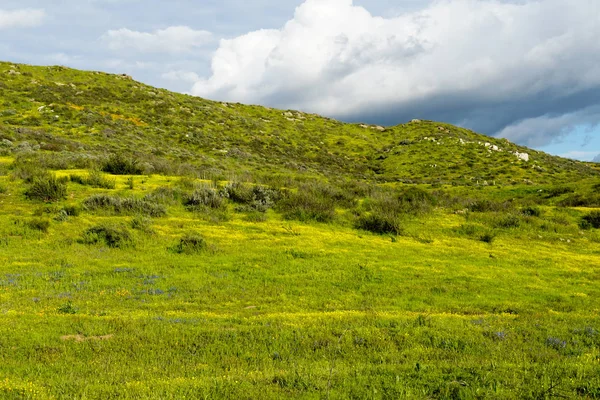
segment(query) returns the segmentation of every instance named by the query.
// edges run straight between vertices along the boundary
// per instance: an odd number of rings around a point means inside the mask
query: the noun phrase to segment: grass
[[[577,223],[590,212],[537,205],[540,212],[522,212],[524,206],[505,211],[507,219],[519,212],[520,224],[506,223],[501,210],[455,213],[450,203],[417,215],[410,212],[401,217],[403,233],[394,239],[357,230],[344,207],[363,207],[347,200],[336,203],[335,222],[286,222],[284,213],[268,210],[257,222],[232,200],[222,199],[231,219],[222,223],[208,220],[187,209],[177,178],[151,176],[133,189],[126,188],[128,176],[106,176],[115,180],[116,189],[103,191],[105,196],[117,198],[120,191],[167,205],[167,216],[152,220],[138,215],[93,212],[82,205],[100,189],[69,183],[69,198],[44,208],[23,196],[3,196],[0,251],[0,394],[18,398],[113,397],[130,398],[237,397],[248,398],[548,398],[554,396],[594,398],[600,387],[598,368],[600,341],[597,229],[579,231]],[[21,216],[34,215],[49,226],[46,233],[10,222]],[[26,182],[0,177],[10,193],[21,193]],[[44,217],[66,209],[82,211],[61,222]],[[57,176],[68,176],[71,171],[57,171]],[[543,230],[543,224],[553,224],[553,230]]]
[[[449,125],[428,121],[404,124],[381,131],[301,113],[214,102],[152,88],[118,76],[53,67],[0,65],[0,399],[302,398],[365,399],[600,398],[600,275],[597,166],[557,158]],[[530,152],[531,163],[518,162],[512,151]],[[503,152],[486,151],[485,141],[498,146]],[[3,74],[10,67],[21,75]]]

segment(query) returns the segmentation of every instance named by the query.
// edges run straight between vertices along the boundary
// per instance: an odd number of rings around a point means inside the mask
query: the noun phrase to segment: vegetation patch
[[[103,224],[101,225],[93,226],[85,231],[82,236],[80,242],[86,244],[103,244],[112,248],[124,248],[131,245],[133,243],[131,234],[125,227],[116,225],[107,225]]]
[[[105,210],[113,213],[117,215],[131,215],[140,214],[152,217],[162,217],[167,214],[166,207],[160,204],[155,203],[145,198],[141,199],[132,197],[125,197],[113,196],[105,194],[96,194],[84,200],[83,205],[87,210],[95,211],[96,210]]]
[[[49,202],[53,202],[65,199],[67,195],[67,187],[66,182],[62,179],[60,179],[53,175],[47,175],[43,176],[39,176],[33,177],[31,183],[27,189],[25,194],[28,199]]]

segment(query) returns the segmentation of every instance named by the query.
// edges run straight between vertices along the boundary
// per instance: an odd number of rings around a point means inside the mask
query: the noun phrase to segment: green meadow
[[[0,101],[0,399],[283,399],[503,399],[600,398],[600,173],[598,166],[558,158],[445,124],[422,120],[391,128],[363,127],[305,114],[213,102],[153,89],[122,77],[50,67],[31,67],[0,63]],[[531,159],[525,162],[514,153],[527,151]],[[502,147],[502,152],[487,148],[485,142]]]

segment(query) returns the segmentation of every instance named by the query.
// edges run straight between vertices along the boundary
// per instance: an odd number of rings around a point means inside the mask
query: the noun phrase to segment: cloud
[[[600,99],[600,9],[592,0],[572,0],[567,7],[563,0],[524,0],[511,2],[496,0],[445,0],[435,1],[419,11],[405,13],[389,18],[373,16],[363,7],[355,6],[351,0],[307,0],[296,9],[293,19],[279,29],[253,31],[232,39],[222,40],[212,59],[212,75],[193,84],[192,93],[203,97],[305,110],[349,120],[395,124],[416,117],[454,122],[488,134],[505,135],[527,145],[542,145],[560,137],[584,116],[587,124],[596,124],[600,119],[600,111],[591,109]]]
[[[198,74],[194,72],[185,71],[179,70],[173,70],[162,74],[161,77],[164,79],[172,81],[181,81],[190,83],[194,83],[200,80],[200,78]]]
[[[174,54],[189,53],[208,44],[212,38],[212,33],[202,30],[195,30],[186,26],[174,26],[164,29],[155,31],[151,33],[135,31],[124,28],[116,30],[110,30],[101,37],[101,41],[105,43],[110,50],[117,51],[135,51],[141,53],[167,53]]]
[[[45,11],[42,9],[31,9],[8,10],[4,10],[0,9],[0,30],[3,29],[27,27],[32,27],[39,26],[43,21],[45,17]]]
[[[593,160],[593,162],[600,163],[600,154],[598,154]]]

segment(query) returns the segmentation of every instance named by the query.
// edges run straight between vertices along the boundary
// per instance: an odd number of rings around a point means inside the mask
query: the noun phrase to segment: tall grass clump
[[[200,235],[195,233],[191,233],[185,235],[173,246],[168,249],[177,254],[194,254],[202,252],[208,248],[206,240]]]
[[[152,217],[164,217],[167,213],[165,206],[153,202],[146,199],[142,199],[131,197],[125,197],[113,196],[105,194],[96,194],[84,200],[83,205],[87,210],[95,211],[96,210],[105,210],[113,213],[117,215],[125,215],[140,214]]]
[[[126,228],[119,226],[108,225],[100,224],[92,227],[86,230],[83,234],[79,242],[86,244],[103,244],[112,248],[122,248],[132,244],[132,236]]]
[[[188,209],[196,209],[204,207],[214,209],[221,209],[226,205],[225,200],[219,191],[213,188],[207,186],[203,186],[196,189],[193,193],[188,195],[184,198],[183,203]]]
[[[71,182],[77,183],[82,185],[89,186],[95,188],[114,189],[116,185],[116,180],[108,178],[99,170],[92,170],[85,176],[77,175],[73,174],[69,176]]]
[[[310,221],[324,222],[325,223],[333,221],[335,217],[335,202],[331,197],[327,197],[324,193],[314,190],[309,187],[300,187],[298,191],[288,193],[286,197],[278,203],[277,208],[283,215],[284,218],[289,220]]]
[[[384,234],[401,235],[403,232],[403,228],[397,215],[392,214],[379,211],[358,217],[354,224],[355,228],[379,234]]]
[[[56,177],[56,176],[48,174],[48,175],[34,177],[31,183],[24,194],[28,199],[49,202],[57,201],[65,199],[67,195],[67,186],[65,181]]]
[[[580,227],[586,229],[594,228],[596,229],[600,229],[600,211],[593,211],[588,214],[582,217],[580,224]]]
[[[281,199],[281,193],[279,190],[257,185],[251,185],[236,182],[226,185],[221,191],[225,197],[237,204],[241,205],[237,210],[244,211],[253,211],[264,212],[273,207],[275,203]]]
[[[137,159],[130,157],[128,158],[121,154],[113,154],[106,160],[102,166],[102,171],[115,175],[143,175],[143,168],[139,165],[139,161]]]

